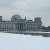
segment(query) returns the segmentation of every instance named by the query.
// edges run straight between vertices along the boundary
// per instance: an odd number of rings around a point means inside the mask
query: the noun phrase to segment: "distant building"
[[[44,25],[42,28],[43,30],[41,31],[46,32],[50,32],[50,26],[46,27]]]
[[[11,19],[11,21],[3,21],[1,15],[0,18],[0,31],[12,32],[21,31],[41,31],[41,24],[42,26],[41,18],[39,17],[37,17],[33,20],[35,21],[29,20],[27,20],[25,15],[25,19],[22,19],[20,15],[13,15]]]

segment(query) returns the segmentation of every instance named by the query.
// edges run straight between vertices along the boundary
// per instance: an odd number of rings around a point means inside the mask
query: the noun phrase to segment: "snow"
[[[50,50],[50,38],[47,37],[37,36],[24,35],[17,34],[5,33],[0,32],[0,50]]]

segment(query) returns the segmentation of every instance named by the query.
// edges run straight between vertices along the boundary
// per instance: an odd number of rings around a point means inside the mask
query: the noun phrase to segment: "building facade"
[[[26,16],[23,20],[20,15],[13,15],[11,19],[11,21],[3,21],[1,15],[0,18],[0,31],[10,32],[23,31],[41,31],[40,27],[41,27],[42,24],[41,19],[42,18],[37,17],[33,20],[35,21],[29,20],[28,19],[27,21]]]

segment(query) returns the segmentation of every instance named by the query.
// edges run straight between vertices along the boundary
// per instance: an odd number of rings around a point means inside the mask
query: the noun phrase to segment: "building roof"
[[[20,15],[16,14],[11,17],[17,19],[22,19]]]

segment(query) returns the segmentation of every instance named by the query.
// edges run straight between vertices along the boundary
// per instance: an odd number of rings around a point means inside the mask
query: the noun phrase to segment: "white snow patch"
[[[0,50],[50,50],[50,38],[46,38],[39,36],[32,36],[26,35],[28,36],[24,35],[14,34],[8,33],[4,33],[0,32]]]

